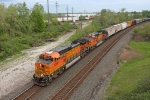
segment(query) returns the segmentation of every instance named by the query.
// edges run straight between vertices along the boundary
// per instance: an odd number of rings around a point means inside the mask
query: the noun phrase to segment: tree
[[[132,12],[133,16],[133,19],[137,19],[142,18],[142,13],[140,12],[133,11],[135,12]]]
[[[107,26],[113,25],[119,22],[119,19],[117,17],[117,13],[108,9],[106,10],[107,9],[102,9],[101,13],[100,22],[101,26],[104,28],[109,27]]]
[[[10,4],[6,11],[6,13],[5,20],[7,24],[6,25],[7,30],[6,28],[7,32],[8,33],[12,35],[15,36],[16,32],[14,31],[17,31],[17,27],[19,26],[17,22],[18,13],[17,10],[16,6],[14,4]]]
[[[22,3],[20,3],[16,4],[18,12],[18,24],[20,24],[19,32],[20,31],[24,33],[24,34],[27,33],[31,32],[31,26],[32,24],[30,22],[29,13],[30,15],[29,11],[30,11],[27,7],[26,3],[24,2]]]
[[[107,10],[106,9],[102,9],[101,13],[100,24],[103,26],[105,26],[107,20],[106,15]]]
[[[146,18],[150,17],[150,11],[146,10],[142,10],[142,14],[144,18]]]
[[[5,32],[6,30],[6,26],[5,28],[6,24],[5,19],[6,13],[6,9],[4,4],[0,4],[0,12],[1,10],[0,17],[0,34]]]
[[[30,18],[32,19],[30,19],[33,23],[33,31],[36,32],[43,32],[45,29],[44,17],[45,11],[44,13],[44,9],[42,5],[38,3],[36,3],[32,9],[31,17]]]

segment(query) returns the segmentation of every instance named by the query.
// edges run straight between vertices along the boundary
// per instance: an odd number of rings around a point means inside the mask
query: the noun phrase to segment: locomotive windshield
[[[44,59],[42,59],[44,58],[40,56],[37,62],[41,62],[39,63],[49,65],[52,63],[53,59],[49,57],[48,57]]]

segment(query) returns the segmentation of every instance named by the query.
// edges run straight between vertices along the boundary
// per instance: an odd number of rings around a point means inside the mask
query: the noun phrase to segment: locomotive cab
[[[34,83],[40,86],[44,86],[50,84],[48,83],[52,80],[52,76],[51,75],[55,67],[56,69],[58,61],[62,60],[62,57],[59,56],[61,55],[57,52],[49,51],[51,52],[47,52],[43,54],[41,54],[35,64],[35,72],[33,76]]]

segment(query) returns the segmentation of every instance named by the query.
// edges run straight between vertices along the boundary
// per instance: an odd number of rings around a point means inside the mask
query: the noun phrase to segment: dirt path
[[[11,93],[15,92],[15,90],[20,89],[18,88],[22,87],[28,83],[32,80],[32,76],[34,72],[34,64],[37,59],[38,55],[44,52],[48,51],[53,48],[57,46],[61,43],[68,39],[69,37],[75,33],[75,29],[73,32],[70,32],[60,37],[57,41],[45,44],[44,46],[36,47],[26,50],[22,51],[26,54],[25,55],[18,58],[14,60],[10,60],[8,63],[4,64],[0,64],[1,67],[0,72],[0,99],[1,99],[8,94]],[[88,25],[87,23],[83,23],[83,28],[87,26]]]

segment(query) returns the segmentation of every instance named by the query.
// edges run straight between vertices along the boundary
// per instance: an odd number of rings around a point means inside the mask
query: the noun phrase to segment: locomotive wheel
[[[48,81],[46,81],[46,85],[49,85],[50,82]]]
[[[88,50],[87,48],[86,53],[89,53],[89,49]]]
[[[49,77],[49,82],[53,81],[52,80],[52,77],[50,75]]]
[[[53,78],[55,78],[59,75],[53,75]]]
[[[59,71],[58,73],[58,71],[54,73],[52,77],[53,78],[59,77],[58,76]]]
[[[81,57],[84,57],[84,52],[82,51],[81,53]]]
[[[64,67],[59,70],[59,74],[62,74],[65,69]]]
[[[90,52],[90,48],[89,46],[86,50],[86,53],[89,53]]]
[[[50,77],[47,75],[46,74],[46,78],[45,82],[46,80],[46,85],[49,85],[50,81]]]
[[[93,47],[90,47],[91,52],[93,49]]]

